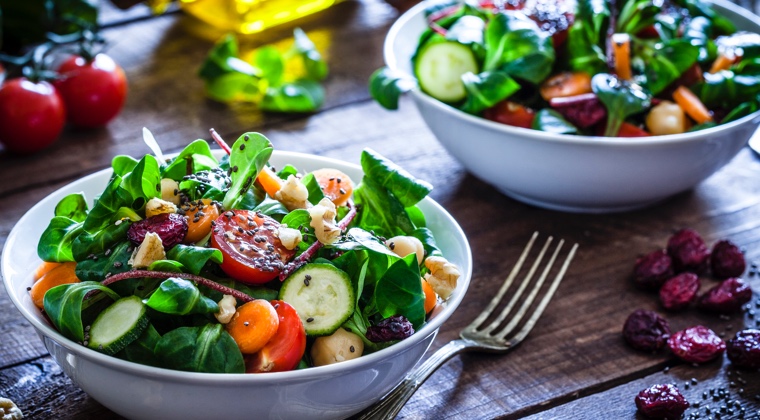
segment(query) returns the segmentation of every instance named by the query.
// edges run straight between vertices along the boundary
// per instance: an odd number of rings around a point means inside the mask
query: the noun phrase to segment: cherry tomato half
[[[62,77],[54,83],[61,93],[66,106],[69,121],[75,125],[88,128],[103,126],[113,119],[121,110],[125,101],[127,89],[127,82],[123,70],[108,56],[102,53],[96,55],[93,60],[89,62],[80,56],[72,56],[58,68],[58,72]]]
[[[49,82],[41,81],[36,83],[22,77],[10,80],[0,87],[0,141],[11,151],[18,153],[31,153],[41,150],[53,143],[58,137],[62,131],[66,120],[66,113],[62,99],[54,87]]]
[[[222,270],[231,277],[242,282],[250,284],[263,284],[275,278],[294,255],[295,251],[288,250],[282,244],[276,234],[280,225],[277,221],[265,215],[247,210],[233,210],[224,213],[215,220],[211,238],[211,246],[220,250],[223,254]]]
[[[279,325],[276,333],[263,348],[253,355],[246,357],[246,373],[279,372],[292,370],[296,368],[303,356],[306,346],[306,333],[302,322],[295,309],[289,304],[283,301],[275,300],[271,301],[279,317]]]
[[[502,101],[491,108],[484,110],[484,117],[490,120],[508,125],[526,128],[531,128],[535,114],[532,110],[514,102],[506,101]]]

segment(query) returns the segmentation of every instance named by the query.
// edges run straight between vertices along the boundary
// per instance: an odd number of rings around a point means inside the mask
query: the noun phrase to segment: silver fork
[[[538,295],[564,243],[561,239],[540,276],[522,302],[520,300],[538,269],[553,239],[549,237],[530,269],[505,307],[489,325],[483,325],[486,320],[495,314],[495,309],[499,306],[518,275],[539,233],[535,231],[515,265],[496,295],[475,320],[460,332],[460,338],[452,341],[442,347],[414,371],[407,375],[405,379],[375,405],[359,414],[359,420],[374,419],[393,419],[424,381],[436,370],[454,355],[467,351],[481,351],[497,353],[506,353],[522,342],[536,323],[558,287],[578,248],[578,244],[573,245],[560,269],[546,290],[544,296],[531,313],[527,312]],[[519,302],[521,304],[506,326],[500,327]],[[515,328],[527,317],[529,317],[520,330]]]

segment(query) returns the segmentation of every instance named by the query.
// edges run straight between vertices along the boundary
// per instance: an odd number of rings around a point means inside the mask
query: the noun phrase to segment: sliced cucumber
[[[308,335],[315,336],[329,335],[336,331],[353,313],[355,304],[355,295],[349,276],[344,272],[329,264],[314,263],[306,265],[287,278],[281,287],[279,298],[293,306],[298,314]]]
[[[149,323],[146,313],[146,307],[138,296],[130,296],[118,300],[99,314],[89,330],[90,338],[87,346],[110,355],[117,353],[139,337]]]
[[[472,50],[468,47],[457,42],[444,41],[427,43],[418,54],[415,63],[415,72],[422,90],[431,96],[444,102],[456,102],[465,98],[466,92],[461,76],[467,72],[478,73],[478,65]]]

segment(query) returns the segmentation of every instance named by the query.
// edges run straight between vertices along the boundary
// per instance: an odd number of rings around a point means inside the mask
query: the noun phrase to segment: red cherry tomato
[[[640,128],[636,125],[625,122],[623,122],[618,133],[617,137],[642,137],[651,136],[651,134],[645,130]]]
[[[261,350],[254,354],[246,357],[246,373],[279,372],[292,370],[296,368],[303,356],[306,346],[306,334],[302,322],[295,309],[289,304],[283,301],[274,300],[270,302],[274,306],[279,318],[279,325],[276,333]]]
[[[250,284],[263,284],[275,278],[283,268],[285,263],[294,256],[295,251],[287,250],[275,235],[279,227],[279,223],[270,217],[246,210],[233,210],[224,213],[215,220],[211,238],[211,246],[221,251],[223,255],[222,270],[231,277],[242,282]]]
[[[514,102],[506,101],[502,101],[493,107],[484,111],[484,117],[490,120],[502,123],[508,125],[526,128],[531,128],[535,115],[535,114],[532,110]]]
[[[80,56],[72,56],[61,65],[58,70],[61,77],[55,84],[59,90],[65,102],[69,121],[75,125],[88,128],[103,126],[113,119],[122,109],[126,97],[127,83],[123,70],[108,56],[102,53],[96,55],[90,63]]]
[[[62,131],[66,120],[66,114],[63,101],[54,87],[50,83],[42,81],[36,83],[22,77],[10,80],[0,87],[0,140],[8,150],[18,153],[31,153],[41,150],[53,143],[58,137]]]

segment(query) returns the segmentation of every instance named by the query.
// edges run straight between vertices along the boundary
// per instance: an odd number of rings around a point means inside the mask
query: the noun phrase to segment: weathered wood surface
[[[402,418],[517,418],[532,414],[540,418],[635,418],[633,396],[641,389],[660,381],[699,379],[699,388],[725,386],[727,361],[696,367],[677,364],[666,352],[656,355],[638,354],[624,345],[619,334],[624,320],[636,308],[658,309],[655,297],[635,289],[628,278],[636,256],[663,246],[674,229],[687,226],[699,230],[710,243],[727,236],[745,248],[749,260],[760,260],[760,160],[746,149],[727,167],[694,189],[645,210],[615,215],[577,215],[542,210],[513,201],[467,173],[436,141],[408,99],[401,102],[401,112],[387,112],[369,100],[365,81],[381,61],[382,38],[397,13],[380,0],[343,3],[303,26],[324,49],[330,63],[326,106],[312,116],[263,115],[244,105],[226,106],[206,100],[195,72],[212,41],[188,33],[193,21],[179,14],[133,20],[109,17],[115,24],[103,33],[114,42],[109,52],[123,65],[130,81],[129,99],[122,115],[104,130],[67,132],[54,148],[32,157],[20,158],[0,151],[0,214],[0,246],[22,213],[55,189],[83,175],[107,167],[113,154],[143,154],[147,151],[140,138],[140,128],[147,125],[167,151],[176,151],[193,138],[207,138],[207,128],[214,127],[230,139],[247,130],[262,130],[278,149],[314,153],[358,163],[361,148],[370,146],[436,186],[432,195],[457,219],[470,239],[475,261],[473,282],[460,308],[443,327],[432,349],[450,340],[479,313],[511,267],[533,230],[580,243],[580,250],[558,293],[528,339],[510,354],[502,356],[471,354],[456,357],[428,380],[401,413]],[[12,398],[32,418],[100,418],[114,415],[82,392],[53,363],[33,331],[0,288],[0,395]],[[730,323],[732,332],[757,320],[736,316],[730,321],[692,311],[667,315],[674,331],[700,322],[722,333]],[[288,31],[283,30],[249,41],[254,44],[284,39]],[[748,277],[756,293],[760,290],[760,277]],[[757,409],[757,403],[749,397],[742,402],[749,409]],[[664,377],[660,370],[669,365],[676,366]],[[746,374],[746,379],[757,384],[759,377]],[[715,283],[705,278],[705,288]],[[747,392],[760,393],[756,386]]]

